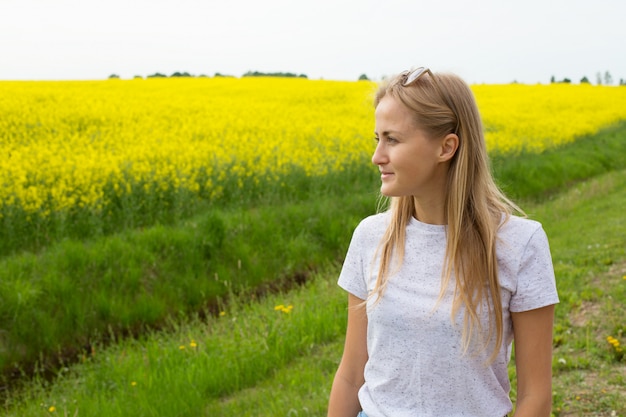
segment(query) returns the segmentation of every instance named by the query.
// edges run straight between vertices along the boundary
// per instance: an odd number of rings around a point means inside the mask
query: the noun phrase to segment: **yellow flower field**
[[[476,85],[472,87],[477,99],[485,127],[487,144],[490,151],[498,151],[503,153],[516,152],[522,149],[532,152],[540,152],[548,148],[555,147],[574,140],[578,137],[595,133],[601,128],[626,119],[626,88],[622,87],[559,84],[543,85],[532,85],[510,84],[508,85]]]
[[[299,79],[255,78],[172,78],[140,80],[115,80],[84,82],[0,82],[0,139],[2,150],[0,161],[0,213],[12,206],[45,216],[51,212],[80,207],[97,210],[105,207],[113,192],[121,196],[140,183],[149,193],[183,188],[213,199],[224,193],[223,181],[237,179],[240,185],[251,182],[282,181],[295,166],[312,177],[340,170],[351,164],[368,163],[373,147],[373,111],[371,101],[374,85],[368,82],[341,82]],[[564,85],[475,85],[474,90],[484,118],[489,151],[507,153],[523,150],[536,152],[565,143],[626,118],[626,88]]]

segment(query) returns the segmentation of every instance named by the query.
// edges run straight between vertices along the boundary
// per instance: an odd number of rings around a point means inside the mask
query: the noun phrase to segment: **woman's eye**
[[[394,144],[398,142],[396,139],[387,136],[383,138],[385,142],[390,144]],[[373,138],[376,143],[378,143],[380,142],[380,138],[379,137],[375,137]]]

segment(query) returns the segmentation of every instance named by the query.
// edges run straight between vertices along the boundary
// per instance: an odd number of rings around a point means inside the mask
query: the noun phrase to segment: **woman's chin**
[[[385,197],[396,197],[400,196],[399,194],[389,187],[386,187],[383,185],[380,190],[380,193]]]

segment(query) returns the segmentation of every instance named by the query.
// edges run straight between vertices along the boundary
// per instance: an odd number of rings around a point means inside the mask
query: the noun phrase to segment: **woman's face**
[[[381,174],[381,193],[387,197],[414,196],[419,200],[431,200],[439,202],[445,195],[445,188],[448,164],[448,158],[441,158],[445,148],[444,139],[434,139],[427,137],[425,133],[417,127],[411,111],[398,100],[386,94],[375,109],[375,132],[378,143],[372,158],[372,162],[379,167]]]

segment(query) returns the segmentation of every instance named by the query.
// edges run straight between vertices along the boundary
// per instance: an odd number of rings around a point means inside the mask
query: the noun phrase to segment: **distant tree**
[[[166,77],[166,75],[158,72],[150,75],[148,75],[148,78],[159,78]]]
[[[119,79],[120,77],[120,76],[116,74],[112,74],[110,75],[109,75],[108,79]]]
[[[184,72],[182,73],[177,71],[172,74],[171,77],[191,77],[191,74],[187,73],[189,72]]]
[[[622,86],[626,85],[626,80],[620,78],[620,80],[619,85]]]
[[[597,85],[602,85],[602,75],[599,71],[596,75],[596,79]]]
[[[143,76],[139,75],[136,75],[132,78],[137,79],[143,79]]]
[[[611,85],[613,80],[612,81],[612,77],[609,71],[607,70],[604,74],[604,81],[606,85]]]
[[[309,78],[304,74],[297,74],[289,72],[275,72],[267,73],[256,71],[249,71],[242,75],[245,77],[273,77],[304,78]]]
[[[590,84],[590,83],[589,79],[585,76],[583,76],[583,77],[580,81],[581,84]]]
[[[570,79],[566,77],[559,81],[555,79],[557,78],[553,75],[550,79],[550,83],[571,83],[571,79]]]
[[[369,81],[369,79],[365,73],[363,74],[361,74],[358,79],[360,81]]]

